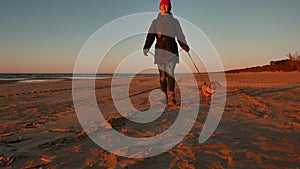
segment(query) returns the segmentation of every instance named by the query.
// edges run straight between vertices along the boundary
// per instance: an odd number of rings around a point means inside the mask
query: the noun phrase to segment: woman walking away
[[[161,0],[159,8],[160,12],[155,20],[153,20],[148,32],[146,40],[144,45],[143,52],[145,56],[148,56],[148,52],[156,38],[155,52],[154,63],[157,64],[160,76],[160,87],[163,93],[164,93],[163,98],[164,101],[167,101],[168,105],[176,105],[175,96],[174,90],[175,86],[174,72],[176,64],[179,63],[179,56],[178,47],[175,39],[176,37],[181,48],[187,52],[189,52],[189,46],[188,46],[184,35],[178,20],[174,18],[171,12],[171,4],[170,0]]]

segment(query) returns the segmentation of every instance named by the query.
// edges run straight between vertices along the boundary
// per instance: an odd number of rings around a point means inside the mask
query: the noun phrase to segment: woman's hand
[[[143,52],[145,56],[148,56],[149,49],[143,49]]]
[[[184,47],[183,45],[183,50],[187,52],[188,54],[189,50],[189,48],[186,44]]]

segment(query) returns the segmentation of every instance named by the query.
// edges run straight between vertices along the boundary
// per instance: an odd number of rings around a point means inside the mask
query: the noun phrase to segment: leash
[[[205,81],[200,72],[194,61],[191,56],[189,52],[187,52],[189,57],[190,57],[191,60],[193,64],[197,71],[197,72],[203,81],[205,82]]]
[[[203,81],[205,82],[205,81],[199,70],[191,56],[189,52],[187,52],[189,57],[190,57],[191,60],[193,64],[197,71],[197,72]],[[154,56],[155,56],[149,49],[148,53]],[[184,49],[181,48],[178,53],[178,54]],[[171,56],[169,57],[173,57],[177,55],[175,54]]]

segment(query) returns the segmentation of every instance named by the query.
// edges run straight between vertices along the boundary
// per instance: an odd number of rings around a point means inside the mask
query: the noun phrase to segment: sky
[[[119,18],[132,14],[144,12],[159,12],[159,0],[111,0],[107,1],[95,0],[25,0],[0,0],[0,73],[73,73],[75,63],[79,53],[88,39],[98,30],[107,24]],[[172,0],[172,13],[176,16],[186,19],[200,29],[211,41],[218,53],[225,70],[264,65],[273,60],[287,59],[286,55],[290,52],[300,51],[300,0],[225,0],[187,0]],[[142,50],[145,36],[138,38],[132,38],[137,47]],[[114,72],[115,67],[109,65],[110,61],[115,65],[113,56],[107,63],[104,72]],[[129,46],[116,48],[120,54]],[[150,25],[150,21],[136,23]],[[186,37],[188,43],[191,37]]]

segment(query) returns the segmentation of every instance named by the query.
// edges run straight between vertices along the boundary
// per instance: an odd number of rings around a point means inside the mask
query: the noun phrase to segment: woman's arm
[[[176,33],[177,39],[178,42],[181,47],[187,52],[189,52],[189,46],[187,44],[184,33],[183,33],[182,29],[178,20],[175,20]]]
[[[156,28],[155,24],[156,26],[156,21],[154,20],[151,25],[148,32],[145,43],[143,49],[145,50],[149,50],[151,47],[155,39],[156,34],[155,31],[156,33],[155,26]]]

